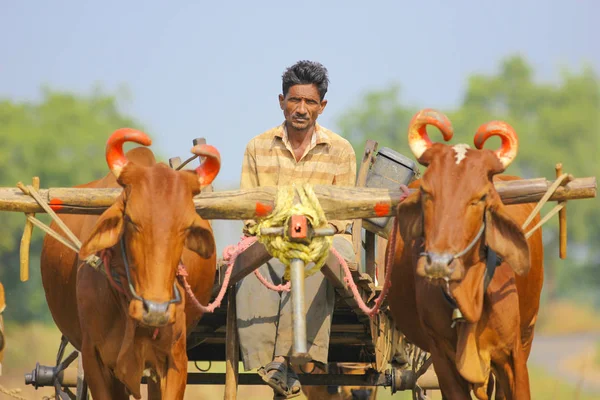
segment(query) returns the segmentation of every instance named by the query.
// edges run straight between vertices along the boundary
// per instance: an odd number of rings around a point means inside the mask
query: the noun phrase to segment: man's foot
[[[275,392],[275,398],[280,398],[289,399],[300,395],[301,387],[297,375],[290,369],[288,370],[286,362],[277,361],[273,361],[263,367],[259,368],[258,373],[261,377]]]
[[[301,384],[299,380],[299,378],[295,371],[291,368],[288,367],[287,376],[287,385],[290,389],[291,394],[299,395],[301,391]]]

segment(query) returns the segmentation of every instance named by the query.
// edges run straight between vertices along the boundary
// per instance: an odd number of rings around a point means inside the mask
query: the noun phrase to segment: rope
[[[5,394],[15,399],[22,400],[26,400],[28,399],[19,395],[22,391],[21,389],[7,389],[3,386],[0,383],[0,392]]]
[[[278,188],[275,207],[272,213],[250,229],[250,233],[256,235],[259,242],[263,244],[270,255],[278,259],[287,267],[283,277],[290,281],[290,272],[289,265],[293,259],[300,259],[307,265],[314,261],[314,266],[305,271],[305,277],[309,277],[320,269],[326,261],[332,241],[332,237],[326,236],[314,237],[308,244],[295,242],[290,242],[286,231],[283,236],[260,235],[261,228],[287,226],[292,215],[305,215],[313,228],[327,227],[327,220],[311,185],[304,184],[299,186],[294,185]],[[300,201],[294,205],[294,198],[297,193]]]
[[[66,225],[51,208],[41,197],[37,191],[33,186],[29,185],[25,186],[20,181],[17,185],[24,193],[32,197],[57,224],[60,228],[77,248],[81,248],[81,243],[79,240]]]
[[[539,223],[535,225],[532,229],[525,234],[525,238],[527,239],[540,227],[547,222],[550,218],[556,214],[562,209],[566,206],[565,202],[561,202],[555,206],[547,215],[543,217]]]
[[[243,236],[240,241],[236,246],[232,245],[226,247],[223,251],[223,260],[231,264],[232,262],[235,263],[235,258],[258,240],[256,237],[248,236]],[[291,284],[292,283],[288,282],[284,285],[275,285],[268,281],[262,276],[257,267],[254,271],[254,274],[261,283],[266,287],[271,290],[279,292],[283,291],[288,292],[290,291]]]
[[[192,289],[187,280],[188,273],[184,264],[180,263],[178,267],[177,275],[188,296],[192,301],[193,304],[200,310],[205,313],[213,313],[216,308],[220,307],[222,301],[227,290],[234,263],[235,262],[228,264],[224,277],[224,280],[217,297],[214,302],[210,303],[206,306],[201,304],[194,294]]]
[[[563,173],[556,179],[536,205],[522,226],[523,231],[529,225],[535,216],[541,209],[555,192],[559,186],[563,183],[563,181],[569,177],[569,174]],[[550,211],[541,221],[525,234],[525,238],[529,238],[533,233],[566,205],[565,201],[561,202]]]
[[[28,214],[27,220],[40,229],[70,249],[77,253],[80,251],[77,246],[70,241],[66,239],[41,221],[34,217]]]
[[[65,238],[32,215],[27,215],[27,220],[58,241],[76,253],[79,253],[82,243],[45,201],[41,197],[37,190],[31,185],[25,185],[21,182],[17,182],[17,187],[25,194],[30,196],[37,202],[59,227],[68,238]],[[91,255],[86,261],[87,264],[98,270],[98,257],[95,255]]]
[[[348,287],[352,292],[355,300],[361,311],[371,318],[373,318],[378,313],[383,302],[386,297],[391,285],[391,272],[392,268],[391,264],[393,261],[396,244],[397,234],[397,216],[394,220],[392,236],[387,248],[386,257],[386,270],[383,287],[381,293],[377,298],[373,307],[369,308],[364,302],[352,277],[351,272],[344,258],[332,246],[331,251],[340,263],[344,271],[345,276],[344,280]]]
[[[271,290],[278,292],[289,292],[291,289],[291,283],[289,280],[285,285],[279,284],[280,285],[275,285],[272,283],[266,280],[260,273],[258,269],[254,269],[254,273],[258,280],[266,287]]]

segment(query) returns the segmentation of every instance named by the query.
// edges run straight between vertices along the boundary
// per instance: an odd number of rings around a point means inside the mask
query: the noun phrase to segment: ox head
[[[192,198],[200,192],[201,188],[210,184],[218,173],[220,166],[220,154],[214,147],[209,145],[197,145],[192,148],[192,153],[206,158],[195,171],[176,171],[163,164],[139,165],[128,159],[123,152],[123,143],[129,141],[148,146],[152,140],[142,132],[131,129],[119,129],[109,138],[106,148],[106,159],[110,169],[124,190],[116,202],[100,216],[87,240],[83,243],[79,256],[83,259],[115,245],[128,273],[129,288],[133,298],[129,304],[129,315],[146,326],[158,327],[174,322],[174,306],[182,298],[175,283],[176,273],[184,246],[206,259],[211,257],[216,249],[210,226],[196,212]]]
[[[409,133],[409,145],[420,164],[428,167],[420,182],[420,190],[401,203],[398,210],[400,232],[403,238],[424,238],[423,247],[417,262],[417,274],[436,282],[450,284],[462,281],[469,267],[476,266],[484,271],[486,245],[506,260],[517,274],[525,274],[529,269],[529,251],[527,242],[521,228],[508,213],[494,187],[493,176],[503,172],[516,156],[518,145],[518,140],[513,128],[504,122],[492,121],[481,126],[474,137],[475,149],[463,144],[453,146],[431,142],[426,130],[427,125],[432,125],[440,130],[445,140],[449,141],[453,135],[453,129],[449,120],[442,114],[428,108],[417,113],[410,122]],[[483,149],[484,142],[491,136],[501,137],[501,147],[496,150]]]

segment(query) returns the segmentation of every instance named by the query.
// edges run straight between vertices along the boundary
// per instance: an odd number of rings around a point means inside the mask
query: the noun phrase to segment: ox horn
[[[108,140],[106,146],[106,161],[111,171],[116,177],[118,179],[123,169],[129,162],[123,151],[123,144],[126,142],[134,142],[146,146],[151,145],[152,141],[145,133],[135,129],[129,128],[122,128],[115,131]]]
[[[211,184],[219,172],[221,164],[220,153],[214,146],[205,144],[199,144],[194,146],[191,150],[192,153],[200,157],[205,157],[200,166],[195,170],[197,174],[201,189]]]
[[[445,141],[449,141],[453,136],[453,128],[448,118],[442,113],[432,109],[423,109],[414,115],[410,122],[408,132],[408,142],[411,149],[418,161],[425,151],[430,148],[433,144],[428,135],[426,129],[426,125],[432,125],[438,128],[441,132]]]
[[[505,169],[509,166],[516,156],[518,149],[518,138],[516,133],[512,126],[505,122],[501,121],[491,121],[480,126],[475,135],[474,139],[474,143],[477,149],[482,149],[485,142],[490,136],[499,136],[502,142],[500,148],[494,152],[494,153],[502,164]]]

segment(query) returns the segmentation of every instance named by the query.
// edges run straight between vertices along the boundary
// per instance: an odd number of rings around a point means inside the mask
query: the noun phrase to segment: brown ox
[[[128,399],[130,394],[141,399],[140,387],[143,371],[148,368],[151,373],[148,389],[150,399],[183,399],[187,374],[186,333],[202,315],[186,298],[185,290],[175,278],[180,260],[187,267],[188,281],[197,299],[205,305],[209,300],[214,280],[216,260],[214,240],[209,223],[197,216],[192,198],[217,175],[220,164],[220,155],[212,146],[196,145],[191,151],[207,158],[196,171],[176,171],[161,163],[156,163],[151,150],[140,147],[123,154],[122,145],[126,140],[149,146],[152,142],[144,133],[130,129],[120,129],[113,134],[107,144],[106,159],[112,173],[99,180],[78,187],[85,188],[116,188],[120,186],[124,189],[113,205],[100,216],[65,215],[61,218],[83,242],[79,256],[49,236],[45,238],[41,259],[41,271],[48,304],[57,327],[81,353],[86,378],[94,400]],[[114,284],[104,275],[82,260],[104,251],[110,251],[109,272],[118,278]]]
[[[376,400],[377,387],[355,386],[340,386],[336,385],[324,386],[310,386],[302,385],[302,391],[308,400]],[[362,375],[373,365],[368,363],[332,363],[328,365],[329,373],[337,373],[353,375]],[[308,372],[316,374],[324,374],[326,372],[317,367],[312,363],[307,363],[303,369]],[[294,370],[298,373],[304,372],[295,366]]]
[[[409,340],[430,353],[445,399],[470,399],[471,389],[478,399],[488,399],[494,389],[492,376],[496,377],[496,398],[530,399],[530,392],[526,362],[530,351],[543,281],[543,251],[541,230],[526,239],[521,227],[533,208],[530,204],[504,206],[492,182],[518,178],[499,175],[516,156],[518,140],[514,130],[506,123],[494,121],[480,127],[475,137],[476,150],[464,145],[452,146],[431,142],[427,135],[426,125],[435,125],[441,132],[447,142],[453,135],[451,124],[444,115],[432,110],[423,110],[414,116],[409,129],[409,145],[419,162],[428,168],[421,179],[410,186],[420,189],[398,206],[398,237],[392,275],[392,283],[389,301],[394,320]],[[484,142],[494,134],[502,139],[502,147],[495,151],[482,149]],[[453,327],[453,314],[459,310],[463,318]],[[494,254],[501,260],[494,273]],[[540,220],[538,214],[533,222]]]

